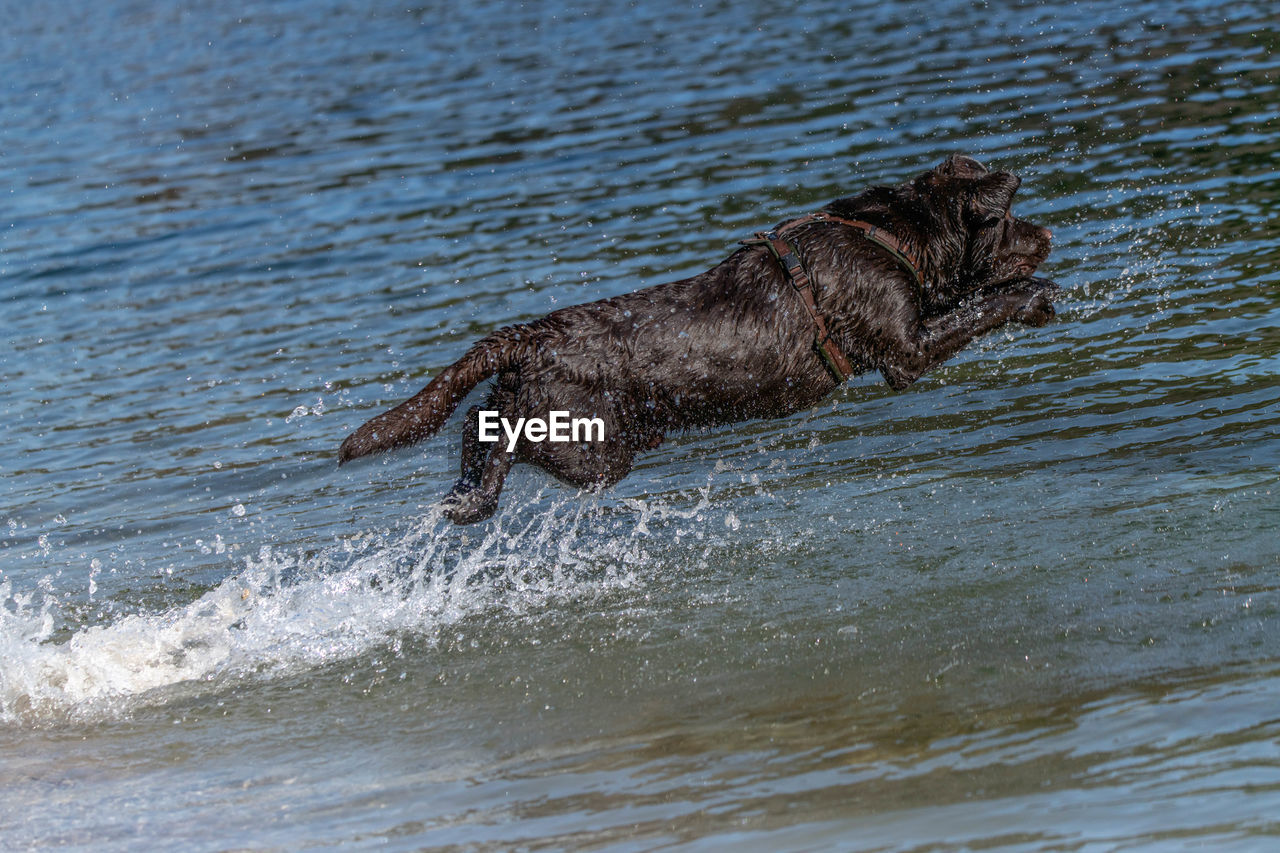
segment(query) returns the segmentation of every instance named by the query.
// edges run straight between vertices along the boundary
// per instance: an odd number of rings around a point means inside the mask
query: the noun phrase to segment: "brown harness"
[[[746,246],[764,245],[778,261],[786,277],[800,295],[816,327],[814,347],[839,384],[855,373],[853,365],[832,338],[825,322],[817,307],[810,277],[793,246],[785,237],[787,233],[803,225],[818,222],[832,222],[852,227],[862,232],[866,238],[886,249],[901,264],[911,272],[918,285],[923,286],[923,277],[915,257],[898,238],[882,229],[864,221],[848,219],[824,212],[814,212],[787,222],[778,228],[767,232],[757,232],[754,239],[741,241]]]

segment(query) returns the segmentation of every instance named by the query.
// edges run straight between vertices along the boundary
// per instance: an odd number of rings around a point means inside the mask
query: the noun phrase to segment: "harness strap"
[[[911,273],[919,286],[923,287],[923,276],[918,261],[901,240],[891,233],[865,221],[843,218],[824,211],[818,211],[785,223],[779,231],[785,231],[812,222],[832,222],[855,228],[862,232],[866,238],[886,249],[895,259]]]
[[[915,257],[895,235],[864,221],[847,219],[821,210],[787,222],[778,228],[767,232],[757,232],[754,239],[741,241],[744,246],[762,245],[767,247],[778,261],[786,277],[800,295],[816,327],[814,347],[838,383],[844,383],[855,371],[852,364],[832,338],[825,322],[817,307],[810,277],[794,248],[785,237],[787,233],[803,225],[818,222],[831,222],[852,227],[862,232],[865,237],[888,251],[897,261],[911,272],[918,285],[923,287],[923,277]]]
[[[781,265],[785,276],[799,294],[816,327],[814,347],[838,382],[842,384],[855,372],[851,363],[832,338],[824,320],[816,305],[810,278],[794,249],[777,231],[757,232],[756,239],[743,241],[743,245],[765,245]]]

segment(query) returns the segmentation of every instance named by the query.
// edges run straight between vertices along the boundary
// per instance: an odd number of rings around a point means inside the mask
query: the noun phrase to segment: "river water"
[[[0,847],[59,849],[721,849],[1268,849],[1280,832],[1280,294],[1279,26],[1271,3],[807,3],[790,13],[771,3],[640,4],[259,2],[187,5],[109,0],[96,4],[5,4],[0,96],[0,377]],[[517,468],[493,520],[462,530],[442,520],[436,502],[453,481],[460,417],[425,445],[337,470],[334,449],[359,422],[412,392],[492,328],[706,269],[752,231],[873,183],[902,181],[959,150],[1023,175],[1018,212],[1055,230],[1056,248],[1043,270],[1066,288],[1054,325],[998,331],[901,394],[868,375],[800,416],[675,437],[608,494],[587,499],[533,469]]]

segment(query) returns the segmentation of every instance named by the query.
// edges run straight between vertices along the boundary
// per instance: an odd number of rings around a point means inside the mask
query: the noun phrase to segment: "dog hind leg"
[[[458,488],[467,486],[466,460],[464,456],[464,476],[445,500],[444,515],[457,524],[470,524],[485,520],[493,515],[497,508],[501,490],[515,460],[515,454],[506,452],[496,443],[481,464],[480,478],[477,484],[460,492]]]
[[[468,411],[465,418],[462,438],[460,476],[445,500],[454,500],[478,488],[481,483],[486,455],[486,450],[479,438],[479,415],[482,410],[480,406],[473,406]]]

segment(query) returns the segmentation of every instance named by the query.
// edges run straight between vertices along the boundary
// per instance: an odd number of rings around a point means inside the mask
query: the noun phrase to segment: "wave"
[[[710,508],[708,486],[696,503],[677,510],[660,500],[625,500],[622,508],[609,509],[594,501],[564,498],[531,515],[519,511],[540,500],[541,492],[476,529],[458,533],[435,506],[406,530],[356,534],[317,552],[287,554],[265,546],[235,573],[191,602],[162,611],[125,615],[108,624],[75,626],[67,639],[57,628],[61,614],[53,592],[17,592],[8,578],[0,585],[0,723],[36,726],[117,718],[137,708],[167,702],[180,686],[202,685],[211,690],[243,676],[275,677],[353,658],[411,635],[417,643],[434,644],[442,630],[464,618],[496,610],[523,615],[561,601],[593,596],[646,583],[657,560],[650,556],[651,536],[661,524],[664,540],[694,534],[701,545],[710,547],[705,516]]]

